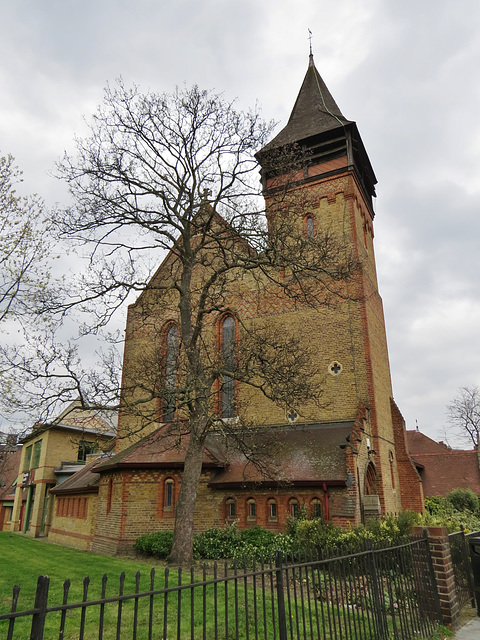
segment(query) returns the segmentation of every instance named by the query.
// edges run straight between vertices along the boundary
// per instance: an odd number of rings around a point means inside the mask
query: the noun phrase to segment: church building
[[[252,293],[250,276],[239,281],[237,292],[223,302],[223,308],[211,324],[212,342],[229,358],[242,326],[268,320],[277,334],[288,329],[307,346],[322,398],[314,408],[290,407],[282,409],[261,395],[250,396],[247,404],[240,382],[224,379],[218,398],[219,418],[235,422],[240,406],[251,426],[251,438],[265,445],[271,464],[261,467],[252,463],[245,449],[229,446],[221,429],[211,428],[205,442],[201,475],[195,510],[195,532],[235,522],[242,528],[258,525],[282,532],[289,518],[302,512],[339,525],[355,525],[382,514],[397,513],[403,509],[423,510],[422,482],[408,453],[404,420],[393,398],[383,309],[377,281],[374,248],[374,199],[376,178],[355,122],[345,119],[310,57],[307,71],[286,126],[257,154],[269,226],[276,224],[275,217],[293,215],[288,207],[280,213],[275,195],[287,179],[281,160],[283,150],[295,147],[303,160],[289,188],[302,204],[302,215],[293,224],[301,224],[305,239],[326,231],[344,240],[349,256],[359,264],[357,276],[335,303],[313,308],[288,303],[272,293],[266,281]],[[167,428],[176,415],[176,405],[167,395],[157,407],[157,422],[135,435],[137,422],[128,411],[120,411],[116,455],[90,463],[79,480],[73,478],[55,488],[56,500],[88,493],[95,516],[86,545],[94,552],[114,554],[129,549],[140,534],[173,528],[176,503],[181,486],[187,437]],[[144,292],[128,310],[123,381],[141,380],[142,363],[152,324],[163,342],[163,358],[158,360],[167,390],[175,386],[174,364],[178,348],[178,329],[172,313],[148,315],[152,300]],[[52,525],[62,542],[75,545],[75,536],[69,538],[69,520],[58,516]],[[170,253],[154,276],[154,283],[171,276],[174,258]]]

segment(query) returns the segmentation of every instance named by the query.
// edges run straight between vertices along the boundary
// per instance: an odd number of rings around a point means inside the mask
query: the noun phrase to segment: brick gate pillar
[[[411,527],[410,534],[416,536],[420,536],[427,532],[430,550],[439,596],[444,622],[450,626],[455,627],[459,617],[460,609],[455,590],[455,585],[454,572],[448,536],[448,529],[445,527],[425,527],[417,526]]]

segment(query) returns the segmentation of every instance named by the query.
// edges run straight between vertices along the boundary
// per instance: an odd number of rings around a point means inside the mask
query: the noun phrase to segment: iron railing
[[[84,581],[82,602],[69,602],[70,581],[64,582],[62,602],[55,602],[54,594],[49,592],[49,577],[39,576],[34,607],[19,611],[20,587],[14,587],[10,611],[0,614],[0,637],[10,640],[91,639],[207,640],[341,640],[409,640],[420,637],[429,637],[442,619],[427,538],[414,538],[379,549],[366,546],[344,555],[328,556],[314,555],[293,558],[283,557],[279,551],[272,561],[240,566],[236,563],[212,566],[209,577],[205,564],[199,573],[163,570],[160,579],[153,568],[148,577],[136,574],[133,593],[125,593],[125,574],[121,574],[118,592],[113,596],[106,574],[99,589],[101,597],[93,598],[95,588],[86,577]]]
[[[461,531],[449,534],[449,543],[454,573],[455,585],[455,591],[459,605],[462,607],[469,603],[475,608],[474,586],[472,568],[469,553],[468,537],[480,535],[480,532],[476,532],[465,534],[463,526],[461,524]]]

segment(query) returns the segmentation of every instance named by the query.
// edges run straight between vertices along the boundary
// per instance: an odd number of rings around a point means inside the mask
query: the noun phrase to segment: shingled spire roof
[[[313,59],[313,54],[310,54],[308,69],[287,124],[272,141],[263,148],[262,152],[289,144],[301,141],[311,137],[340,127],[351,122],[344,117],[316,68]]]

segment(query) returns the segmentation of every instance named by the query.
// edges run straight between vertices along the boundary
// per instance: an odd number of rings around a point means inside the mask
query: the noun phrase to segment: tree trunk
[[[204,439],[195,437],[194,429],[192,430],[189,444],[185,459],[184,468],[181,485],[175,512],[175,521],[173,545],[168,559],[169,563],[181,566],[191,565],[193,561],[193,540],[194,512],[202,467]]]

